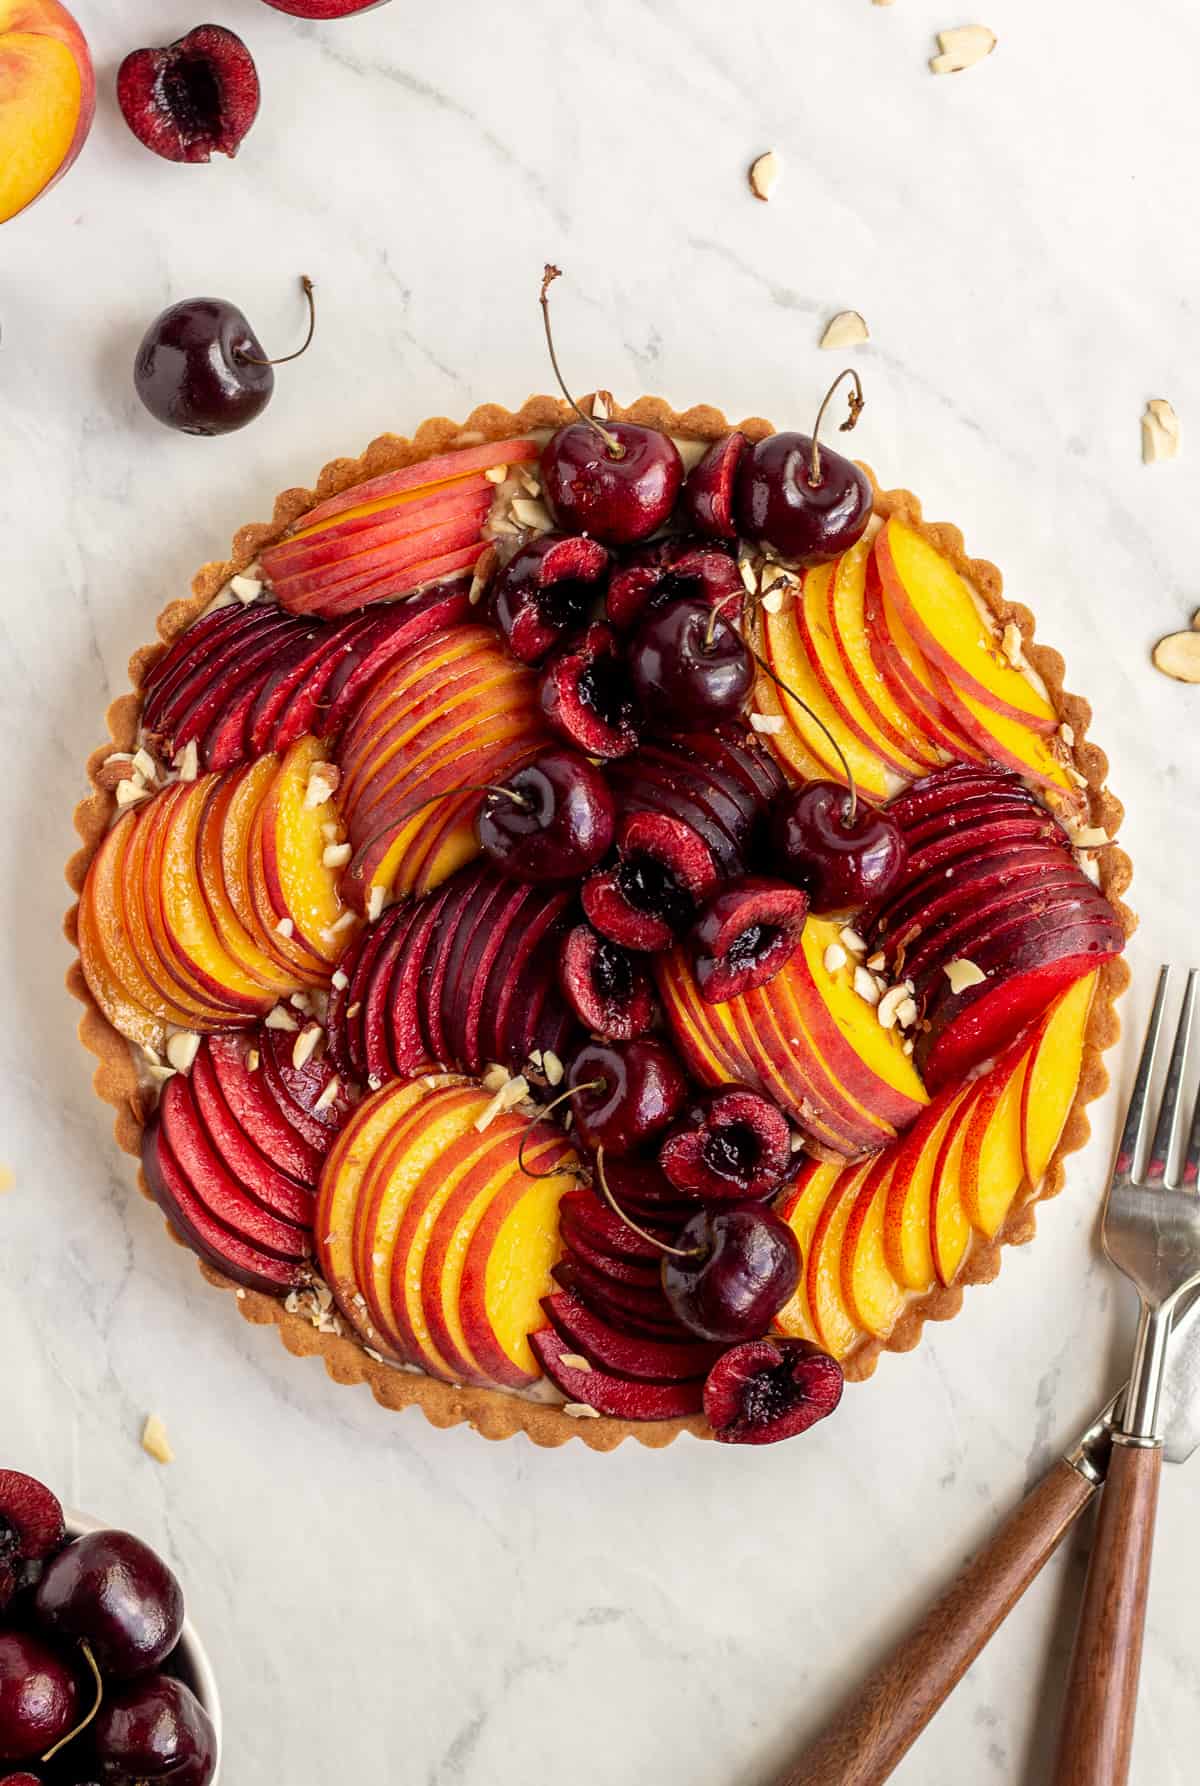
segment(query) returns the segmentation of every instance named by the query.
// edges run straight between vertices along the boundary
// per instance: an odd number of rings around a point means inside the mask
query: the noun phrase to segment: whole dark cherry
[[[848,789],[833,781],[815,781],[785,792],[773,805],[770,826],[772,852],[780,870],[809,894],[810,908],[819,915],[843,911],[874,901],[888,893],[901,877],[908,857],[904,833],[893,817],[859,798],[852,813]]]
[[[825,409],[842,379],[848,376],[856,381],[849,418],[842,428],[853,428],[864,403],[856,373],[849,370],[839,375],[822,403],[812,435],[779,432],[756,443],[741,455],[736,474],[735,509],[740,533],[789,566],[808,567],[839,558],[861,538],[872,514],[873,496],[869,479],[855,463],[817,443],[820,425]]]
[[[614,837],[615,807],[612,794],[600,770],[584,755],[565,749],[545,749],[484,796],[478,819],[478,834],[483,851],[515,880],[549,882],[579,878],[591,870],[609,850]]]
[[[68,1662],[36,1634],[14,1631],[0,1632],[0,1761],[23,1761],[45,1754],[71,1730],[78,1717],[79,1691],[74,1672]]]
[[[777,1312],[792,1298],[799,1280],[800,1252],[794,1233],[777,1215],[759,1203],[747,1203],[702,1210],[685,1224],[675,1242],[678,1252],[664,1256],[661,1270],[664,1293],[677,1317],[691,1332],[706,1340],[734,1343],[763,1336]]]
[[[204,297],[180,302],[163,311],[148,328],[136,355],[134,371],[135,388],[148,411],[164,425],[192,435],[214,436],[241,429],[263,412],[275,388],[274,363],[270,361],[242,311],[225,300]],[[305,277],[301,282],[309,305],[309,335],[299,353],[306,351],[314,331],[313,284]]]
[[[104,1703],[90,1733],[100,1779],[114,1786],[142,1786],[142,1782],[169,1781],[171,1786],[208,1786],[216,1767],[216,1737],[210,1718],[188,1687],[176,1678],[160,1674],[150,1674],[131,1682]]]
[[[549,318],[548,288],[561,274],[557,267],[545,266],[540,299],[548,349],[559,386],[580,420],[557,429],[543,448],[540,465],[543,498],[558,527],[566,531],[585,534],[608,545],[625,545],[647,538],[666,522],[673,510],[685,477],[682,458],[672,439],[658,430],[630,422],[593,420],[584,415],[563,380],[556,355]]]
[[[566,1075],[576,1130],[587,1146],[617,1155],[630,1154],[671,1124],[684,1106],[688,1083],[674,1055],[661,1043],[646,1036],[626,1043],[592,1042],[579,1051]]]
[[[651,724],[673,728],[700,728],[738,712],[753,683],[755,671],[751,654],[731,621],[703,601],[681,598],[645,618],[632,639],[628,659],[634,690]]]
[[[177,1578],[156,1553],[132,1534],[115,1530],[102,1530],[79,1537],[62,1550],[47,1565],[34,1595],[34,1615],[41,1630],[59,1640],[87,1641],[104,1676],[123,1680],[157,1667],[177,1644],[183,1622],[183,1596]]]

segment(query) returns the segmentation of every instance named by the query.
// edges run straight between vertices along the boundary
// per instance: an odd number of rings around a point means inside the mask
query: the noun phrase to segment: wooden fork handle
[[[777,1786],[881,1786],[1046,1563],[1095,1491],[1092,1481],[1063,1459],[1035,1486],[989,1544],[966,1564],[953,1584],[870,1677],[795,1764],[778,1779]]]
[[[1161,1444],[1132,1444],[1115,1434],[1073,1653],[1054,1780],[1056,1786],[1123,1786],[1128,1779],[1162,1456]]]

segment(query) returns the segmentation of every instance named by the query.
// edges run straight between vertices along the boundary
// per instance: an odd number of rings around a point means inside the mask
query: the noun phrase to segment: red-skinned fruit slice
[[[364,996],[374,964],[404,916],[404,906],[398,902],[386,910],[379,920],[361,931],[339,962],[339,976],[330,990],[326,1021],[327,1054],[340,1074],[364,1078],[361,1014]]]
[[[771,1195],[780,1188],[791,1164],[791,1134],[783,1112],[750,1086],[726,1085],[700,1095],[662,1140],[658,1153],[659,1166],[674,1189],[707,1201],[729,1198],[756,1199]]]
[[[128,125],[140,142],[162,158],[181,163],[207,163],[215,153],[233,157],[259,112],[260,96],[259,80],[252,56],[240,37],[222,26],[203,23],[166,48],[133,50],[122,62],[117,79],[117,101]]]
[[[719,873],[711,851],[700,835],[684,821],[664,813],[641,812],[627,816],[619,822],[617,838],[618,862],[612,869],[595,872],[583,882],[581,894],[584,912],[594,928],[621,946],[636,951],[655,951],[666,947],[691,918],[696,904],[716,887]]]
[[[344,1086],[339,1085],[330,1099],[328,1095],[335,1072],[324,1051],[308,1055],[298,1067],[295,1063],[296,1034],[265,1027],[261,1031],[261,1057],[271,1085],[278,1093],[281,1111],[299,1134],[318,1150],[327,1149],[349,1113],[351,1100]]]
[[[306,1226],[279,1218],[252,1197],[227,1169],[202,1122],[188,1077],[178,1073],[165,1085],[157,1112],[170,1150],[196,1198],[216,1221],[256,1248],[281,1258],[297,1260],[306,1258],[311,1250],[311,1233]]]
[[[739,618],[744,587],[734,556],[725,547],[691,540],[666,539],[631,550],[610,577],[606,600],[606,615],[611,624],[621,630],[633,629],[645,615],[681,597],[700,600],[711,605],[722,604],[720,612],[734,622]]]
[[[336,737],[378,678],[433,634],[461,624],[470,613],[469,580],[445,583],[405,598],[378,614],[366,617],[373,622],[370,631],[355,634],[357,643],[331,679],[325,694],[324,720],[314,728],[322,737]]]
[[[731,540],[736,537],[737,527],[734,511],[734,494],[738,469],[748,443],[746,437],[738,431],[733,431],[712,444],[687,476],[682,497],[683,506],[692,524],[701,534],[714,539]]]
[[[197,1196],[166,1141],[157,1113],[143,1132],[142,1164],[151,1194],[183,1241],[209,1264],[243,1286],[279,1295],[308,1283],[311,1274],[306,1261],[281,1257],[256,1245],[219,1222]]]
[[[538,664],[553,648],[584,627],[609,565],[609,553],[599,542],[579,535],[546,534],[519,550],[495,576],[489,592],[489,608],[513,655],[526,664]]]
[[[568,1193],[559,1203],[559,1217],[568,1219],[576,1233],[583,1235],[597,1251],[618,1257],[649,1262],[656,1266],[661,1262],[662,1248],[654,1237],[647,1238],[616,1214],[592,1190],[581,1190]],[[647,1228],[657,1227],[664,1238],[668,1230],[656,1223],[646,1223]]]
[[[655,1001],[651,977],[636,955],[596,932],[588,923],[575,925],[564,940],[559,963],[559,985],[573,1012],[588,1030],[609,1040],[630,1040],[645,1033],[651,1027],[655,1012]]]
[[[530,1344],[548,1376],[571,1404],[589,1406],[601,1414],[637,1421],[669,1419],[699,1412],[702,1402],[702,1386],[699,1380],[671,1383],[654,1383],[617,1375],[591,1367],[585,1370],[567,1363],[572,1349],[552,1327],[530,1335]]]
[[[932,816],[950,811],[965,799],[977,795],[1013,792],[1025,795],[1031,804],[1039,804],[1013,771],[997,766],[972,763],[954,763],[938,770],[912,784],[889,802],[888,810],[906,830]]]
[[[239,642],[244,649],[262,626],[275,618],[274,610],[262,603],[247,607],[235,606],[216,609],[195,622],[156,659],[145,677],[142,721],[144,733],[151,742],[169,746],[171,730],[183,703],[177,699],[183,686],[200,665],[214,669]]]
[[[605,1280],[652,1294],[658,1291],[660,1279],[659,1264],[641,1261],[620,1255],[597,1244],[586,1228],[568,1214],[563,1214],[561,1221],[562,1238],[570,1256],[579,1261]]]
[[[200,1115],[218,1152],[239,1183],[272,1213],[299,1225],[312,1220],[314,1186],[302,1184],[278,1170],[242,1132],[223,1098],[207,1053],[202,1050],[197,1054],[191,1073],[192,1089]]]
[[[637,1159],[614,1159],[605,1161],[605,1172],[610,1191],[620,1208],[653,1227],[677,1228],[695,1212],[695,1200],[678,1192],[653,1158]]]
[[[223,1097],[243,1131],[259,1150],[300,1183],[315,1183],[320,1174],[323,1153],[302,1139],[283,1115],[259,1069],[251,1069],[248,1064],[250,1050],[244,1035],[213,1035],[202,1044],[210,1056]]]
[[[1056,819],[1049,813],[1040,818],[1032,813],[1024,817],[1008,816],[983,822],[963,832],[944,832],[911,850],[905,872],[914,878],[1007,843],[1030,843],[1036,841],[1054,845],[1065,851],[1070,849],[1070,841]]]
[[[712,1366],[704,1388],[703,1407],[715,1437],[719,1442],[739,1444],[769,1444],[801,1434],[836,1409],[842,1395],[843,1373],[837,1362],[805,1339],[780,1338],[751,1341],[731,1348]]]
[[[551,1269],[551,1276],[561,1288],[578,1297],[602,1319],[623,1333],[667,1340],[691,1340],[695,1338],[676,1318],[661,1292],[652,1294],[615,1283],[571,1256],[565,1256]]]
[[[627,1335],[593,1313],[580,1298],[569,1292],[559,1292],[543,1299],[542,1306],[549,1320],[566,1345],[596,1368],[621,1378],[664,1383],[690,1381],[704,1375],[721,1354],[721,1346],[698,1341],[659,1341]]]
[[[539,702],[548,725],[559,736],[591,757],[614,760],[636,751],[639,739],[639,716],[626,665],[613,630],[600,622],[589,626],[578,641],[555,654],[544,670],[539,685]]]
[[[700,992],[708,1003],[722,1003],[768,983],[786,964],[799,946],[808,913],[808,898],[801,888],[760,877],[748,877],[715,893],[702,910],[689,935],[688,948]]]

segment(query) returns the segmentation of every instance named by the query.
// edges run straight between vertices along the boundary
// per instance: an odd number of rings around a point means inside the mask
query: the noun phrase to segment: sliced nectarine
[[[497,466],[531,461],[539,456],[541,449],[537,441],[529,436],[462,448],[372,478],[318,504],[301,519],[302,525],[292,537],[302,537],[334,517],[348,518],[388,506],[407,495],[426,493],[434,486]]]
[[[1029,1065],[1028,1045],[1019,1042],[998,1062],[981,1085],[964,1139],[961,1167],[961,1191],[964,1209],[973,1226],[991,1240],[999,1231],[1025,1176],[1021,1144],[1021,1108],[1023,1088]]]
[[[799,1248],[801,1267],[799,1283],[793,1296],[776,1317],[774,1325],[782,1333],[819,1343],[807,1290],[806,1269],[815,1230],[826,1203],[842,1176],[853,1169],[831,1162],[811,1161],[804,1166],[792,1186],[783,1193],[776,1206],[777,1212],[793,1231]]]
[[[832,1186],[816,1222],[805,1270],[805,1289],[819,1344],[835,1358],[845,1358],[864,1335],[849,1310],[843,1291],[842,1264],[845,1235],[857,1195],[873,1166],[869,1163],[844,1170]]]
[[[840,937],[837,920],[810,917],[802,935],[801,949],[784,970],[796,991],[797,1000],[821,1057],[830,1071],[855,1099],[899,1128],[909,1125],[929,1101],[912,1059],[903,1052],[903,1036],[896,1030],[881,1027],[874,1007],[856,992],[850,964],[832,971],[825,966],[826,952]]]
[[[957,1101],[942,1137],[931,1180],[930,1193],[930,1224],[933,1260],[938,1281],[944,1286],[952,1284],[960,1268],[971,1238],[971,1225],[963,1204],[961,1189],[962,1158],[968,1127],[978,1096],[978,1082],[969,1086]]]
[[[884,1244],[884,1217],[888,1193],[896,1162],[895,1150],[891,1150],[873,1163],[855,1192],[843,1239],[841,1266],[842,1297],[854,1324],[877,1338],[887,1339],[905,1303],[905,1293],[889,1267]]]
[[[944,760],[941,751],[893,695],[872,654],[866,615],[866,585],[871,546],[865,539],[839,560],[829,590],[829,614],[831,633],[851,684],[878,731],[906,756],[930,769]]]
[[[960,1090],[929,1108],[902,1142],[897,1154],[884,1208],[883,1237],[886,1258],[892,1274],[907,1289],[922,1295],[932,1287],[935,1276],[931,1231],[932,1183],[943,1140],[963,1094]]]
[[[934,684],[959,729],[986,755],[1041,785],[1058,787],[1077,797],[1077,790],[1063,762],[1055,755],[1046,738],[1027,724],[993,708],[952,683],[936,665],[930,670]]]
[[[87,42],[73,17],[58,0],[0,0],[0,223],[16,215],[57,182],[71,167],[89,134],[95,109],[95,79]]]
[[[352,926],[338,927],[346,910],[338,893],[338,873],[323,863],[326,841],[323,826],[337,820],[336,810],[329,797],[314,802],[308,795],[310,779],[323,759],[323,746],[318,739],[305,735],[284,755],[260,812],[264,872],[271,900],[280,917],[292,919],[295,934],[317,957],[332,963],[353,935]]]
[[[1039,1026],[1033,1044],[1032,1059],[1022,1087],[1021,1117],[1023,1161],[1029,1185],[1039,1186],[1060,1139],[1079,1082],[1088,1020],[1097,981],[1096,973],[1084,975],[1059,996]]]
[[[299,988],[297,982],[275,955],[266,953],[257,943],[254,931],[243,920],[230,895],[229,875],[238,874],[240,899],[244,897],[249,911],[249,891],[245,888],[244,869],[236,865],[239,849],[244,853],[245,838],[240,829],[246,800],[256,805],[274,769],[270,762],[253,766],[263,771],[256,791],[252,774],[213,776],[203,807],[196,842],[198,877],[212,922],[225,950],[239,962],[243,970],[277,998]]]
[[[963,696],[1016,723],[1047,736],[1055,731],[1058,719],[1048,699],[1002,652],[995,627],[971,589],[947,558],[920,533],[893,517],[877,535],[874,550],[884,588],[917,646]]]
[[[200,882],[198,836],[204,805],[217,777],[180,785],[182,789],[164,825],[161,856],[161,906],[170,943],[191,972],[214,998],[228,1003],[233,1011],[264,1014],[276,1000],[273,990],[247,971],[225,946],[214,925]]]
[[[898,783],[881,759],[851,733],[826,693],[805,650],[793,609],[786,607],[777,614],[765,616],[766,660],[784,688],[776,688],[787,720],[809,752],[827,765],[826,775],[841,782],[846,778],[826,733],[812,718],[814,713],[841,747],[862,792],[872,799],[883,800],[896,790]]]

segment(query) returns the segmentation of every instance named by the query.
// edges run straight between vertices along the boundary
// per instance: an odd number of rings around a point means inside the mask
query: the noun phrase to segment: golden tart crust
[[[370,478],[458,448],[559,426],[572,417],[560,399],[534,396],[516,413],[491,404],[478,407],[461,424],[439,416],[423,422],[410,440],[387,433],[374,440],[359,459],[335,458],[323,468],[313,489],[291,488],[278,495],[270,522],[244,525],[234,536],[228,561],[206,563],[194,577],[191,596],[170,602],[157,619],[158,640],[133,653],[129,667],[131,688],[107,710],[108,739],[88,757],[90,790],[73,815],[81,845],[66,865],[66,879],[77,897],[115,809],[114,795],[101,785],[99,770],[112,751],[135,749],[144,678],[156,658],[204,610],[231,576],[243,571],[316,503]],[[567,1415],[560,1406],[494,1390],[462,1388],[375,1361],[354,1339],[320,1331],[305,1315],[289,1312],[281,1300],[239,1286],[200,1260],[199,1269],[214,1288],[235,1293],[239,1314],[255,1325],[275,1327],[285,1347],[296,1357],[319,1356],[335,1383],[368,1386],[379,1405],[396,1411],[416,1404],[434,1427],[468,1424],[487,1439],[503,1439],[523,1432],[538,1446],[555,1447],[577,1437],[594,1450],[609,1451],[630,1437],[653,1449],[668,1445],[683,1431],[711,1437],[703,1415],[647,1423]],[[1103,1055],[1120,1034],[1115,1004],[1131,975],[1119,956],[1103,965],[1089,1019],[1082,1072],[1065,1129],[1040,1188],[1015,1206],[994,1242],[976,1236],[956,1284],[911,1301],[886,1342],[867,1341],[844,1362],[847,1379],[858,1382],[873,1374],[881,1351],[907,1352],[918,1343],[925,1321],[946,1321],[959,1312],[965,1286],[988,1282],[999,1273],[1003,1246],[1026,1244],[1036,1232],[1035,1202],[1057,1195],[1064,1185],[1066,1157],[1084,1146],[1091,1132],[1086,1109],[1109,1085]],[[875,513],[901,518],[924,534],[970,582],[1002,626],[1014,622],[1023,636],[1025,657],[1043,681],[1056,712],[1075,734],[1069,757],[1087,784],[1079,796],[1088,822],[1116,835],[1124,809],[1106,787],[1107,757],[1086,735],[1092,712],[1084,698],[1065,692],[1062,655],[1035,639],[1032,612],[1005,599],[998,567],[966,554],[962,534],[954,525],[925,521],[918,499],[906,489],[880,490],[876,484]],[[129,1045],[100,1014],[76,958],[67,974],[67,987],[83,1006],[79,1037],[97,1059],[93,1082],[97,1095],[114,1108],[116,1140],[124,1151],[139,1158],[147,1107]],[[626,409],[612,405],[612,415],[707,443],[735,425],[707,404],[676,413],[663,400],[644,396]],[[1137,924],[1123,898],[1132,877],[1132,863],[1119,845],[1098,851],[1099,880],[1128,938]],[[756,416],[735,424],[753,441],[774,431],[772,423]],[[65,918],[65,933],[75,946],[77,904]],[[138,1180],[143,1196],[151,1196],[139,1166]]]

